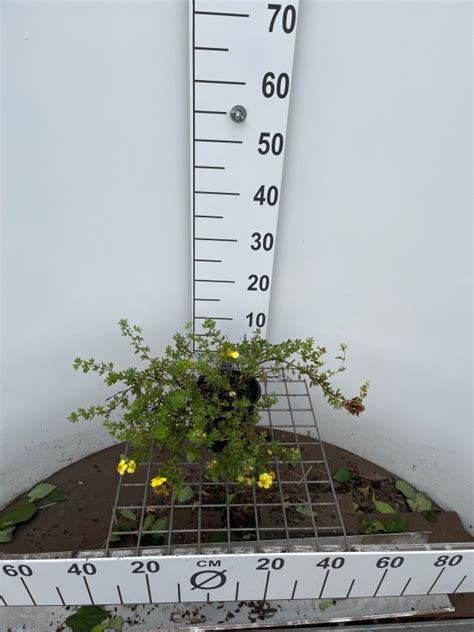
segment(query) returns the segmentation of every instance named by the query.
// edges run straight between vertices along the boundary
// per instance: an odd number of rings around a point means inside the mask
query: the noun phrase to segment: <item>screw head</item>
[[[247,117],[247,111],[245,107],[241,105],[234,105],[230,111],[230,116],[233,121],[237,123],[241,123],[244,122]]]

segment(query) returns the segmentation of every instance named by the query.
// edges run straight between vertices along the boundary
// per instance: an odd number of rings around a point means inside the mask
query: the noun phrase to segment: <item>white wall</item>
[[[468,529],[474,525],[471,322],[471,6],[469,2],[325,2],[302,0],[269,336],[273,337],[314,335],[330,348],[342,340],[350,343],[349,370],[341,382],[351,388],[368,376],[373,384],[367,411],[357,420],[318,405],[323,437],[375,461],[418,485],[445,507],[459,511]],[[72,426],[65,419],[70,410],[105,393],[94,377],[77,376],[69,366],[76,355],[128,361],[127,349],[114,324],[123,316],[141,324],[158,350],[189,317],[187,2],[18,2],[3,2],[3,362],[1,496],[3,502],[63,465],[110,443],[97,424]]]

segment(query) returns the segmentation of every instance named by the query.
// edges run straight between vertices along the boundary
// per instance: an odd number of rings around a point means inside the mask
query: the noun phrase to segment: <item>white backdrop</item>
[[[474,524],[473,484],[471,222],[471,4],[467,2],[343,2],[302,0],[298,35],[269,334],[271,338],[313,335],[331,349],[341,340],[350,343],[349,369],[341,383],[353,388],[366,377],[373,383],[367,410],[359,420],[332,411],[315,396],[324,438],[369,458],[419,486],[444,507],[459,511],[468,529]],[[183,1],[129,2],[27,2],[3,1],[3,191],[2,410],[0,472],[2,504],[62,466],[111,443],[98,424],[72,426],[65,420],[70,410],[106,394],[94,376],[75,375],[70,364],[76,355],[128,362],[131,357],[115,323],[123,316],[141,325],[157,352],[190,317],[187,3]]]

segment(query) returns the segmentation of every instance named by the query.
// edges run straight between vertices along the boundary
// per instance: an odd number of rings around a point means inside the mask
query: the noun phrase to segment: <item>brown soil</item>
[[[116,466],[125,445],[119,444],[91,455],[53,474],[47,481],[57,486],[67,497],[66,501],[53,504],[46,498],[39,503],[40,509],[30,521],[17,526],[12,543],[0,544],[0,554],[26,554],[101,549],[106,542],[117,485]],[[430,522],[422,514],[409,512],[404,496],[394,487],[395,479],[392,474],[368,461],[332,445],[324,444],[331,472],[346,466],[354,472],[353,479],[348,483],[335,485],[348,534],[357,534],[360,517],[384,520],[402,516],[407,519],[407,531],[429,531],[431,542],[465,542],[474,540],[463,528],[457,514],[440,510],[435,522]],[[233,540],[255,540],[255,518],[252,506],[252,490],[229,486],[229,494],[234,494],[230,508],[230,528],[241,530],[233,534]],[[226,529],[226,504],[225,487],[209,484],[204,489],[203,503],[208,504],[222,504],[220,508],[202,508],[202,528],[208,531],[207,541],[217,541],[211,530]],[[265,538],[282,538],[284,523],[281,507],[259,508],[259,527],[274,530],[265,532]],[[284,488],[285,502],[304,503],[308,498],[302,490],[301,480],[295,467],[285,466],[286,470],[280,472],[282,480],[288,481]],[[329,486],[320,483],[326,478],[324,471],[313,467],[307,474],[307,480],[313,502],[323,502],[331,497]],[[310,536],[311,516],[286,507],[287,526],[295,528],[291,537]],[[474,595],[457,594],[452,599],[457,611],[452,616],[461,617],[474,616]],[[174,529],[193,529],[196,521],[196,512],[190,507],[175,509]],[[328,535],[337,535],[337,520],[333,508],[323,511],[317,507],[317,527],[326,526]],[[372,514],[372,497],[374,493],[377,499],[391,504],[399,514]],[[257,502],[281,502],[279,489],[257,490]],[[303,446],[304,460],[319,460],[321,447],[316,443]],[[120,505],[141,503],[142,487],[129,487],[131,498],[120,498]],[[136,544],[135,536],[125,535],[117,545],[121,547]],[[154,510],[157,516],[164,515],[169,498],[151,502],[161,504],[163,508]],[[188,480],[192,487],[196,482],[197,470],[190,465]],[[191,542],[186,534],[177,533],[176,545]],[[359,512],[353,511],[353,500],[360,506]],[[133,478],[140,481],[140,468]],[[159,541],[141,542],[155,546]],[[127,520],[121,517],[118,524],[126,524]]]

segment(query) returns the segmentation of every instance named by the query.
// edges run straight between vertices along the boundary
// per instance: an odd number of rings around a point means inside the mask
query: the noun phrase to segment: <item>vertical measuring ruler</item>
[[[192,298],[194,331],[201,334],[203,321],[207,316],[215,319],[223,333],[234,339],[259,327],[264,333],[267,325],[283,167],[296,31],[298,18],[298,1],[275,3],[262,0],[191,0],[190,5],[191,157],[192,261]]]

